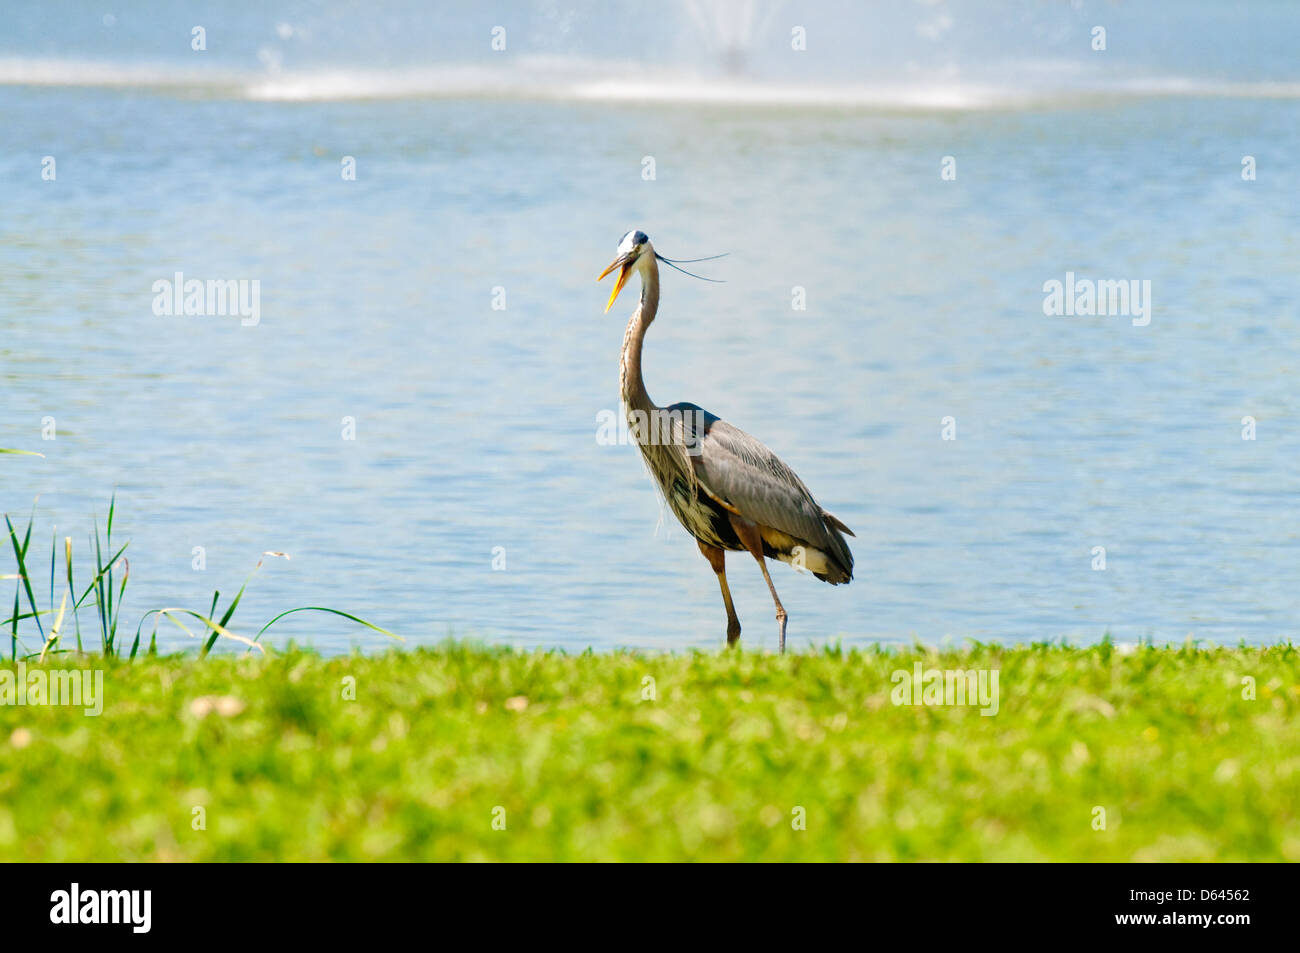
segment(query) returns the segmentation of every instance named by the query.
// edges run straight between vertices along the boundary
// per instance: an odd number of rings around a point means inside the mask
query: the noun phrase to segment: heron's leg
[[[766,565],[762,537],[757,524],[733,514],[729,516],[731,524],[743,545],[757,560],[774,602],[779,629],[779,651],[784,654],[787,614],[777,594]]]
[[[712,567],[718,579],[727,614],[727,641],[729,647],[733,646],[739,639],[741,627],[738,617],[735,611],[725,574],[725,550],[697,540],[698,547]]]

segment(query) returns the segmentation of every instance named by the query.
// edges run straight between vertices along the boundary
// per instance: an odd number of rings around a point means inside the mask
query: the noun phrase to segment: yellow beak
[[[632,271],[632,263],[620,258],[609,265],[599,276],[597,280],[603,280],[611,271],[621,266],[621,270],[616,281],[605,309],[606,314],[614,303],[625,284]]]

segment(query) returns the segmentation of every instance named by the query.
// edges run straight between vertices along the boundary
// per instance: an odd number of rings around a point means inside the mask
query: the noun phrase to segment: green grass
[[[782,657],[735,652],[677,655],[522,653],[460,645],[327,659],[298,651],[243,656],[109,658],[63,655],[45,665],[103,667],[105,706],[100,718],[62,707],[0,707],[0,860],[528,860],[1300,860],[1300,656],[1294,648],[1139,649],[1126,655],[1105,644],[1086,649],[1045,646],[941,652],[827,652]],[[892,705],[890,674],[918,660],[928,667],[999,669],[1000,712],[987,718],[977,708]],[[206,830],[193,830],[194,807],[204,807]],[[1095,807],[1106,809],[1106,829],[1094,830]],[[1254,678],[1255,700],[1242,698],[1246,676]],[[806,830],[791,828],[797,807],[805,812]],[[355,700],[344,699],[345,678],[355,679]],[[504,808],[505,830],[492,827],[496,808]],[[649,676],[657,697],[642,699]]]

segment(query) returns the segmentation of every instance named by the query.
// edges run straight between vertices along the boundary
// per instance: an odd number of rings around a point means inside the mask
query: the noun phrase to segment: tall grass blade
[[[116,644],[116,636],[120,614],[120,610],[129,576],[130,571],[129,566],[129,561],[123,558],[119,561],[123,568],[123,574],[119,588],[116,604],[117,610],[112,612],[110,635],[110,640]]]
[[[94,592],[104,576],[105,570],[102,569],[94,578],[74,605],[74,609],[82,604],[88,596]],[[122,555],[130,543],[122,545],[114,556],[110,563],[116,562]]]
[[[137,634],[143,626],[143,622],[151,615],[167,618],[190,636],[194,638],[201,638],[175,617],[179,615],[188,616],[202,622],[211,629],[215,629],[221,635],[257,649],[265,655],[265,649],[254,641],[229,631],[218,622],[195,611],[178,607],[169,607],[151,610],[142,618]]]
[[[5,519],[16,558],[18,571],[21,577],[20,586],[26,594],[34,616],[38,630],[43,642],[45,635],[35,603],[25,560],[27,550],[30,540],[32,523],[30,519],[23,545],[19,545],[17,535],[10,519],[6,513]],[[15,603],[15,617],[17,614],[17,593]],[[13,630],[16,637],[16,622]]]
[[[65,591],[57,617],[52,628],[50,637],[43,647],[40,656],[40,663],[44,663],[47,654],[51,647],[57,643],[65,612],[67,605],[67,594]]]
[[[263,563],[259,560],[236,594],[220,621],[221,626],[227,626],[242,598],[248,584],[261,567]],[[216,641],[217,634],[215,630],[205,644],[201,652],[201,656],[206,656]],[[215,609],[218,594],[214,593],[214,600],[213,605]]]
[[[96,606],[101,632],[101,651],[107,656],[111,651],[108,641],[107,625],[104,610],[103,585],[103,577],[105,573],[100,544],[100,537],[96,518],[94,525],[94,541],[96,557],[95,561],[97,572],[94,583]]]
[[[284,611],[273,618],[262,627],[253,638],[255,643],[264,632],[281,619],[289,615],[304,611],[312,611],[328,613],[345,618],[401,642],[405,642],[404,638],[392,632],[346,612],[326,607],[310,606],[304,606]]]
[[[68,593],[75,595],[75,588],[73,580],[72,553],[72,537],[68,535],[65,539],[65,559],[67,575]],[[82,641],[77,610],[80,601],[73,604],[73,614],[78,653],[83,653]]]
[[[106,588],[108,619],[110,630],[114,628],[113,573],[116,561],[109,561]],[[111,497],[107,520],[105,541],[105,545],[111,552],[112,546],[112,526],[115,507],[115,489]],[[115,633],[110,631],[109,635],[111,643]]]
[[[211,630],[211,637],[205,640],[205,646],[201,654],[206,655],[218,636],[218,634],[215,630]],[[218,589],[214,593],[212,603],[208,615],[215,616],[220,594]]]

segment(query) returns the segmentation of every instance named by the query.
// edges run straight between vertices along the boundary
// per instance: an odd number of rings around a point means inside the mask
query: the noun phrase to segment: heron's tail
[[[841,533],[846,533],[850,536],[855,536],[852,530],[834,515],[822,509],[822,517],[827,529],[828,546],[824,547],[828,563],[828,571],[824,573],[816,573],[817,578],[834,585],[845,584],[851,581],[854,560],[847,543]]]

